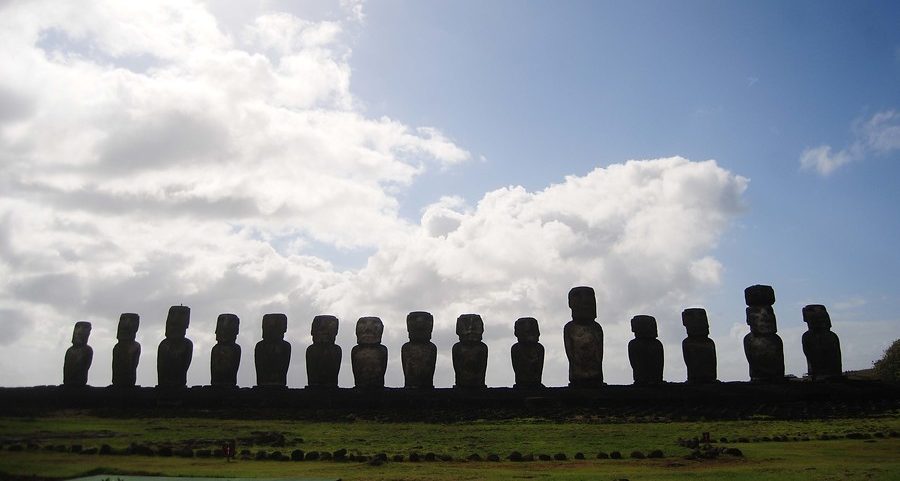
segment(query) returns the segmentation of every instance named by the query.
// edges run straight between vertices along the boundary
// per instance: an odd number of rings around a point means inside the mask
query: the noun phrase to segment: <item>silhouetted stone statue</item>
[[[452,358],[456,382],[454,387],[463,388],[486,388],[485,380],[488,354],[488,346],[482,342],[484,327],[482,318],[477,314],[463,314],[457,318],[456,331],[460,341],[454,344],[452,348]]]
[[[384,326],[380,318],[376,317],[361,317],[356,324],[357,345],[351,349],[351,361],[355,384],[356,388],[383,388],[388,356],[388,349],[381,343]]]
[[[644,385],[653,384],[659,384],[663,382],[664,353],[662,344],[658,339],[657,323],[654,317],[646,315],[633,316],[631,323],[631,328],[635,335],[634,339],[628,343],[628,355],[633,371],[634,384]]]
[[[316,388],[338,388],[338,376],[341,364],[342,352],[341,348],[335,344],[339,324],[336,316],[320,315],[314,318],[312,323],[311,332],[313,343],[306,349],[306,355],[308,386]]]
[[[410,340],[402,346],[401,357],[404,376],[404,387],[409,388],[420,388],[429,389],[434,387],[433,381],[435,370],[437,354],[437,348],[431,341],[433,326],[433,317],[429,312],[415,311],[408,314],[406,322]]]
[[[568,302],[572,315],[572,320],[564,326],[564,344],[569,363],[569,387],[598,387],[604,385],[602,368],[603,350],[603,329],[596,321],[596,301],[593,287],[581,286],[570,290],[568,296]]]
[[[511,348],[511,358],[515,376],[515,388],[529,388],[544,387],[542,383],[542,377],[545,349],[539,342],[540,331],[537,320],[529,316],[517,319],[514,325],[514,333],[518,341]]]
[[[831,329],[831,319],[824,305],[807,305],[802,309],[803,319],[808,325],[808,330],[802,335],[802,347],[807,360],[809,376],[814,380],[820,380],[839,379],[843,377],[840,343],[838,336]]]
[[[113,349],[112,358],[112,385],[118,387],[134,387],[136,383],[136,370],[140,361],[141,346],[136,340],[136,333],[139,327],[139,315],[135,313],[122,313],[120,317],[117,329],[117,342]]]
[[[211,350],[210,366],[211,372],[211,385],[219,387],[237,387],[237,375],[241,358],[241,348],[236,342],[239,330],[239,318],[234,314],[227,313],[218,315],[215,332],[217,343]]]
[[[72,340],[72,346],[67,349],[64,360],[64,369],[63,384],[67,386],[84,386],[87,384],[88,372],[92,362],[93,352],[91,347],[87,344],[91,329],[91,323],[84,321],[77,321],[74,326]]]
[[[165,337],[159,344],[157,359],[158,386],[164,388],[181,388],[186,387],[186,380],[187,372],[191,362],[193,345],[191,341],[185,337],[190,319],[190,308],[186,306],[171,306],[167,314]]]
[[[776,334],[777,330],[776,318],[772,306],[775,301],[774,291],[771,286],[755,285],[745,289],[745,299],[748,306],[746,310],[747,322],[750,327],[750,333],[744,337],[744,349],[748,362],[751,381],[758,382],[776,382],[783,381],[785,372],[784,364],[783,343],[780,337]]]
[[[255,364],[257,376],[257,386],[266,387],[287,387],[287,374],[290,363],[291,351],[291,344],[283,339],[287,329],[287,318],[285,314],[279,313],[264,314],[262,321],[262,340],[257,343],[255,349]]]
[[[682,320],[687,332],[687,336],[682,343],[683,356],[687,369],[687,383],[711,383],[717,381],[717,368],[716,349],[714,341],[709,338],[709,325],[706,311],[701,308],[689,308],[682,311]]]

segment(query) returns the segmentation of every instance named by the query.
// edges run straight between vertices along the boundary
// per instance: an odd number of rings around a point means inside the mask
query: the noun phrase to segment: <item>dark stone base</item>
[[[682,419],[738,419],[762,416],[790,419],[864,416],[900,408],[900,388],[870,381],[843,380],[838,382],[812,382],[790,381],[773,384],[738,382],[722,382],[710,384],[667,383],[653,386],[609,385],[593,389],[560,387],[542,388],[496,388],[474,389],[449,388],[419,389],[388,388],[380,389],[271,389],[249,388],[227,389],[209,386],[198,386],[184,389],[46,386],[14,388],[0,388],[0,410],[7,416],[35,415],[65,409],[81,409],[114,416],[192,416],[317,419],[341,419],[351,415],[396,421],[412,420],[441,421],[528,416],[565,417],[575,415],[631,420]]]

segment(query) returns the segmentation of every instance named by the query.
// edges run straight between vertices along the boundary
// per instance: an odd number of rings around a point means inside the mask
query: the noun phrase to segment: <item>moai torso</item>
[[[306,355],[308,386],[318,388],[336,388],[338,384],[338,377],[342,355],[342,349],[334,343],[338,332],[338,320],[335,316],[321,315],[315,317],[312,323],[311,333],[313,342],[306,350]]]
[[[388,352],[386,347],[381,342],[383,331],[383,322],[377,317],[361,317],[356,324],[357,344],[351,351],[351,361],[355,384],[356,388],[383,388],[387,364]]]
[[[543,387],[542,380],[542,374],[545,350],[539,342],[540,331],[537,320],[533,318],[520,318],[515,322],[514,333],[518,341],[511,348],[511,359],[515,375],[515,388],[530,388]]]
[[[687,332],[687,336],[682,343],[683,356],[687,369],[687,383],[709,383],[717,381],[717,365],[715,344],[709,337],[709,327],[706,310],[698,308],[690,308],[682,311],[682,320]]]
[[[633,371],[634,384],[659,384],[663,382],[663,372],[664,360],[662,343],[657,338],[657,322],[652,316],[638,315],[631,320],[632,331],[635,335],[635,339],[631,340],[628,345],[628,355]]]
[[[843,378],[841,352],[839,338],[831,329],[831,319],[824,305],[807,305],[802,310],[804,322],[808,324],[808,331],[802,335],[802,347],[807,360],[809,376],[814,380],[838,379]]]
[[[484,327],[482,318],[476,314],[463,314],[457,319],[456,330],[460,340],[452,348],[452,358],[455,374],[455,387],[462,388],[486,388],[485,380],[488,354],[488,348],[482,341]]]
[[[582,286],[571,289],[568,296],[569,306],[572,313],[572,320],[564,326],[564,343],[567,357],[569,361],[569,385],[573,387],[597,387],[603,385],[603,372],[602,368],[603,350],[603,329],[596,321],[596,301],[593,288]]]
[[[87,384],[88,372],[92,362],[93,352],[91,347],[87,344],[91,328],[90,322],[80,321],[75,323],[72,339],[72,346],[67,349],[64,361],[64,369],[63,384],[66,386],[84,386]]]
[[[256,344],[254,355],[257,378],[257,386],[270,387],[287,387],[287,374],[290,363],[291,351],[291,344],[283,339],[287,329],[287,316],[278,312],[263,315],[262,323],[263,339]]]
[[[112,385],[118,387],[132,387],[136,385],[136,370],[138,366],[141,352],[141,346],[136,340],[136,333],[139,327],[139,315],[134,313],[122,313],[120,317],[117,330],[117,342],[113,349],[112,360]]]
[[[434,387],[433,381],[435,370],[437,354],[437,348],[431,341],[433,326],[433,316],[427,312],[418,311],[409,313],[407,317],[407,327],[410,340],[401,347],[401,358],[404,375],[404,387],[409,388],[418,388],[429,389]]]
[[[217,344],[212,347],[210,361],[211,385],[219,387],[237,387],[237,375],[241,358],[241,348],[236,342],[239,330],[239,317],[233,314],[220,314],[217,319],[216,332]]]
[[[750,333],[744,337],[744,349],[748,362],[751,381],[758,382],[783,382],[785,371],[782,339],[777,335],[777,327],[776,318],[772,306],[775,301],[774,290],[769,286],[755,285],[745,289],[745,298],[748,306],[746,310],[747,323],[750,327]]]
[[[158,347],[157,366],[159,387],[170,388],[183,388],[187,385],[186,377],[192,358],[193,343],[186,337],[186,331],[189,326],[190,314],[190,308],[185,306],[172,306],[169,310],[166,322],[166,328],[165,339],[161,341]]]

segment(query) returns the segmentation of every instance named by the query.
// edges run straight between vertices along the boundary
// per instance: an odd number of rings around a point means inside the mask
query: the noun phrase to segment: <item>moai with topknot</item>
[[[211,378],[211,385],[218,387],[237,387],[237,375],[241,358],[241,347],[235,342],[239,332],[239,318],[234,314],[227,313],[218,315],[215,332],[217,344],[212,347],[210,360]]]
[[[756,382],[779,382],[784,380],[785,370],[784,364],[783,343],[781,339],[777,334],[777,323],[773,307],[775,300],[774,290],[771,286],[755,285],[745,289],[745,294],[747,323],[750,327],[750,333],[744,337],[744,349],[748,362],[751,381]]]
[[[814,381],[839,379],[843,378],[841,353],[839,337],[831,329],[832,325],[830,317],[824,305],[807,305],[802,310],[803,320],[807,323],[808,329],[802,336],[802,343],[803,351],[807,359],[808,369],[808,374]]]
[[[384,326],[382,320],[377,317],[362,317],[358,319],[356,326],[357,344],[351,349],[351,362],[354,378],[355,388],[383,388],[385,384],[384,380],[387,367],[388,355],[387,347],[381,344]]]
[[[717,380],[717,368],[716,349],[714,341],[709,338],[709,325],[706,311],[701,308],[689,308],[682,311],[682,321],[688,336],[682,341],[682,351],[687,370],[687,382],[693,384],[712,383]]]
[[[511,358],[515,376],[514,388],[537,388],[544,387],[542,383],[542,377],[545,349],[539,342],[540,331],[537,320],[531,317],[524,317],[516,320],[514,327],[514,334],[518,341],[511,348]]]
[[[479,314],[464,314],[458,317],[456,325],[456,332],[459,338],[459,342],[455,343],[452,348],[452,358],[455,375],[455,388],[486,388],[485,380],[488,356],[488,346],[482,342],[484,330],[484,322]]]
[[[568,305],[571,310],[572,320],[565,325],[563,334],[566,354],[569,361],[569,387],[599,387],[604,385],[602,365],[603,353],[603,329],[596,321],[596,300],[593,288],[581,285],[570,290],[568,294]]]
[[[338,378],[342,356],[342,350],[335,342],[338,331],[339,323],[335,316],[327,315],[318,315],[312,320],[311,334],[313,343],[306,349],[306,356],[308,387],[315,388],[338,388]]]
[[[63,385],[68,386],[84,386],[87,384],[88,372],[92,362],[93,352],[92,348],[87,344],[91,329],[91,322],[79,321],[75,323],[71,342],[72,346],[68,348],[65,354],[64,362]]]
[[[187,384],[187,372],[191,363],[193,346],[191,340],[185,337],[190,321],[190,308],[186,306],[170,306],[166,320],[165,337],[159,344],[157,358],[158,386],[162,388],[184,388]]]
[[[291,344],[284,339],[287,328],[287,316],[282,313],[270,313],[264,315],[262,319],[262,340],[257,343],[255,349],[255,364],[257,376],[257,386],[264,387],[287,387],[287,374],[290,363],[291,351]]]
[[[401,357],[404,376],[404,387],[409,388],[429,389],[434,387],[433,380],[436,366],[437,348],[431,341],[434,320],[430,313],[421,311],[409,312],[406,320],[409,337],[409,341],[402,346]]]
[[[136,383],[136,371],[140,360],[141,346],[136,340],[136,334],[139,328],[139,315],[135,313],[122,313],[120,317],[117,328],[117,342],[113,349],[112,358],[112,385],[116,387],[134,387]]]
[[[659,384],[663,382],[664,353],[662,344],[658,339],[657,321],[654,317],[647,315],[639,315],[633,317],[631,321],[631,328],[635,338],[628,343],[628,356],[633,372],[634,384],[641,385]]]

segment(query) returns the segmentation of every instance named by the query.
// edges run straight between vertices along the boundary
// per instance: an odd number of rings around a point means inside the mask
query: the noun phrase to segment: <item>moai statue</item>
[[[185,388],[187,383],[186,377],[192,358],[193,343],[185,337],[190,319],[190,308],[186,306],[171,306],[167,314],[165,338],[159,343],[157,359],[158,386],[164,388]]]
[[[748,306],[746,310],[747,323],[750,327],[750,333],[744,337],[744,349],[748,362],[751,381],[758,382],[779,382],[784,380],[785,369],[784,364],[783,343],[780,337],[776,334],[777,330],[776,318],[772,306],[775,301],[775,294],[771,286],[755,285],[745,289],[745,299]]]
[[[264,315],[262,319],[262,340],[257,343],[255,349],[255,364],[257,376],[257,386],[264,387],[287,387],[287,374],[290,362],[291,352],[291,344],[283,339],[287,329],[287,315],[280,313],[270,313]]]
[[[569,387],[599,387],[603,385],[602,361],[603,357],[603,329],[596,321],[596,301],[593,287],[581,286],[570,290],[568,294],[568,304],[571,310],[572,320],[565,325],[563,334],[565,349],[569,362]]]
[[[218,315],[215,333],[217,342],[211,351],[210,365],[211,375],[211,385],[218,387],[237,387],[237,374],[241,357],[241,348],[236,342],[239,330],[239,318],[234,314],[227,313]]]
[[[71,344],[73,345],[66,350],[64,361],[63,385],[68,386],[84,386],[87,384],[88,372],[92,362],[93,352],[91,347],[87,344],[91,329],[91,323],[84,321],[75,322]]]
[[[839,379],[843,377],[840,343],[838,336],[831,331],[831,319],[824,305],[807,305],[802,310],[803,320],[808,324],[808,330],[802,335],[802,343],[803,351],[807,359],[809,376],[815,381],[820,380]]]
[[[464,314],[458,317],[456,325],[456,332],[460,340],[452,346],[452,358],[456,382],[454,387],[463,388],[486,388],[485,380],[488,356],[488,346],[482,342],[484,326],[481,316],[477,314]]]
[[[411,388],[430,389],[434,387],[433,381],[437,356],[437,347],[431,342],[434,320],[430,312],[417,311],[408,313],[406,322],[410,340],[402,346],[401,357],[404,376],[404,387]]]
[[[388,358],[388,349],[381,344],[384,325],[379,317],[360,317],[356,325],[357,345],[351,349],[351,361],[355,384],[356,388],[383,388]]]
[[[141,351],[141,346],[136,340],[136,333],[139,327],[139,315],[135,313],[122,313],[120,317],[117,329],[117,342],[113,349],[112,362],[112,385],[118,387],[134,387],[136,383],[136,370],[139,362]]]
[[[639,315],[632,318],[631,323],[631,328],[635,335],[634,339],[628,343],[628,355],[633,371],[634,384],[642,385],[659,384],[663,382],[664,353],[662,344],[658,339],[657,323],[654,317],[646,315]]]
[[[306,359],[308,379],[308,386],[314,388],[337,388],[342,355],[342,350],[335,342],[339,324],[336,316],[320,315],[314,318],[312,323],[311,332],[313,343],[306,349]]]
[[[514,334],[518,341],[511,348],[511,358],[515,376],[514,388],[535,388],[544,387],[542,383],[542,374],[545,349],[539,342],[540,331],[537,320],[530,317],[524,317],[516,320],[514,327]]]
[[[716,349],[714,341],[709,338],[709,325],[706,311],[701,308],[689,308],[682,311],[682,320],[687,332],[687,336],[682,343],[682,351],[687,370],[687,383],[714,383],[717,379],[717,370]]]

